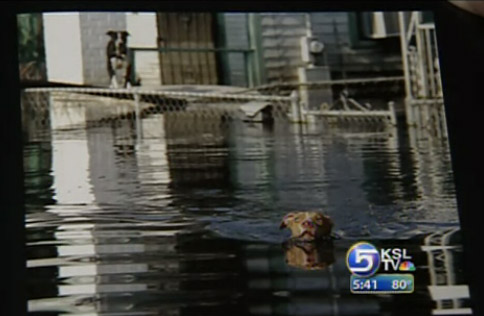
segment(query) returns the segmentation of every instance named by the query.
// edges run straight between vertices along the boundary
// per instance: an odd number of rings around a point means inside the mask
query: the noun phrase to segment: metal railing
[[[406,97],[406,119],[408,125],[426,129],[433,131],[437,136],[447,138],[447,133],[440,70],[435,27],[433,23],[422,23],[422,12],[411,12],[409,19],[406,18],[403,12],[399,12],[400,37],[405,81]]]

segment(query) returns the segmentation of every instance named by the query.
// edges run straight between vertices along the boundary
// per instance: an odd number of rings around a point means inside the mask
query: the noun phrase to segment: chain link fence
[[[142,119],[161,113],[167,121],[188,124],[193,121],[224,121],[237,120],[255,122],[261,122],[279,120],[290,120],[297,111],[297,96],[282,96],[262,95],[255,91],[243,94],[223,93],[206,93],[148,90],[135,88],[131,89],[79,88],[30,88],[22,91],[21,101],[24,125],[34,129],[46,129],[59,130],[94,127],[106,124],[120,124],[124,122],[134,122],[137,128]]]
[[[39,135],[42,131],[46,132],[102,126],[111,126],[129,128],[136,137],[144,137],[143,131],[149,132],[143,126],[143,122],[147,125],[151,118],[162,118],[164,123],[172,126],[179,125],[184,129],[197,124],[207,125],[233,121],[260,122],[272,122],[276,121],[305,123],[317,120],[333,125],[350,126],[355,125],[395,125],[395,110],[385,98],[379,97],[375,102],[366,98],[352,98],[354,86],[359,86],[366,89],[370,86],[377,86],[382,83],[402,84],[402,77],[387,77],[385,78],[351,79],[332,81],[321,81],[302,84],[290,83],[261,86],[256,89],[221,89],[220,87],[208,88],[194,92],[180,86],[166,87],[162,90],[152,90],[142,87],[123,89],[69,87],[31,88],[23,89],[21,97],[23,126],[26,133]],[[334,87],[340,87],[340,94],[333,91]]]

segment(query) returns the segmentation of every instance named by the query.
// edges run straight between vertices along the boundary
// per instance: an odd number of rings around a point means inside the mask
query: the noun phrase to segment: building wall
[[[311,27],[312,35],[320,40],[325,46],[328,64],[333,65],[339,64],[340,60],[340,47],[345,45],[349,46],[351,42],[349,31],[349,17],[347,12],[314,12],[310,14],[311,20]],[[323,62],[321,59],[319,62]]]
[[[45,55],[43,29],[43,20],[42,13],[27,13],[17,15],[18,48],[19,66],[20,81],[31,81],[42,82],[46,81]]]
[[[262,39],[263,61],[265,68],[267,83],[280,82],[297,81],[297,68],[303,65],[301,54],[300,41],[300,37],[307,35],[306,20],[306,13],[261,13],[261,31]]]
[[[262,59],[266,83],[298,81],[297,71],[298,67],[303,66],[300,39],[309,34],[317,38],[325,44],[325,54],[316,57],[316,65],[329,65],[333,74],[337,77],[344,75],[348,77],[354,76],[359,77],[366,74],[370,76],[380,75],[379,73],[400,71],[401,67],[401,58],[399,54],[399,44],[396,37],[376,39],[366,38],[355,39],[358,35],[352,25],[361,30],[362,25],[355,25],[354,14],[346,12],[314,12],[310,13],[259,13]],[[235,14],[224,14],[226,46],[231,47],[244,47],[249,45],[247,25],[247,14]],[[246,85],[243,75],[244,67],[242,56],[230,56],[228,60],[231,83],[235,85]]]
[[[247,13],[225,13],[223,16],[223,21],[225,28],[225,43],[228,48],[249,48],[249,41],[247,21]],[[243,54],[233,53],[232,54],[228,54],[227,59],[229,69],[227,72],[230,84],[234,86],[247,86],[247,78],[244,58]]]
[[[372,38],[369,33],[377,31],[374,29],[368,31],[368,27],[374,25],[364,20],[368,14],[342,12],[315,12],[311,14],[311,27],[313,35],[318,38],[325,44],[327,61],[331,68],[332,72],[337,74],[344,71],[348,77],[355,76],[360,77],[364,74],[374,76],[388,72],[401,71],[401,60],[399,38],[395,36],[395,24],[396,15],[388,13],[384,16],[388,34],[379,38]],[[361,19],[360,24],[354,19],[359,14]],[[321,57],[319,63],[325,62]],[[352,24],[354,24],[354,30],[352,30]]]
[[[109,30],[126,30],[127,25],[125,13],[100,12],[81,12],[79,15],[80,19],[80,23],[82,50],[84,81],[86,85],[104,86],[109,85],[109,79],[107,69],[106,47],[110,37],[105,33]]]
[[[330,64],[336,64],[339,58],[337,41],[348,44],[350,43],[348,14],[343,12],[319,13],[260,13],[260,17],[262,53],[262,61],[266,77],[266,83],[298,81],[297,68],[303,66],[300,42],[301,37],[308,35],[308,29],[310,25],[312,34],[324,42],[328,50]],[[232,14],[224,14],[224,19],[227,47],[249,47],[247,24],[247,13],[234,13]],[[230,70],[230,78],[232,85],[246,85],[245,71],[243,57],[235,54],[228,58]],[[336,26],[338,35],[336,35],[335,28]]]
[[[85,84],[82,60],[81,36],[80,21],[80,17],[79,13],[43,13],[45,49],[47,73],[47,80],[51,82],[56,82],[74,84]]]
[[[127,29],[130,34],[128,45],[129,47],[150,48],[157,48],[157,30],[156,13],[126,13],[127,23]],[[135,70],[136,74],[141,80],[141,86],[159,86],[161,83],[159,55],[157,51],[139,51],[135,53]]]
[[[324,13],[318,14],[292,13],[260,13],[260,26],[262,58],[262,62],[266,78],[266,83],[285,81],[298,81],[297,68],[303,65],[301,53],[300,38],[308,34],[307,21],[315,22],[314,28],[321,28],[315,35],[319,37],[323,35],[329,42],[334,43],[333,29],[329,27],[331,23],[330,19],[335,19],[341,31],[347,33],[347,20],[346,13]],[[249,47],[248,18],[246,13],[224,13],[225,43],[227,47]],[[245,86],[247,81],[243,56],[239,54],[233,54],[228,57],[230,84]],[[342,34],[345,39],[347,34]]]
[[[101,12],[82,12],[80,13],[55,13],[43,14],[48,80],[52,82],[99,86],[109,86],[107,68],[106,47],[110,37],[105,33],[109,30],[127,30],[131,34],[128,39],[128,47],[142,47],[157,48],[156,13],[123,13]],[[142,85],[160,86],[160,74],[158,52],[141,52],[136,54],[135,59],[136,70],[142,80]]]

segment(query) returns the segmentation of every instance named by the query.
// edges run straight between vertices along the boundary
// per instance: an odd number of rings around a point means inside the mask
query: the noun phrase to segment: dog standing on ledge
[[[313,211],[307,211],[305,212],[291,212],[284,217],[280,225],[280,229],[286,228],[286,227],[290,229],[292,234],[292,240],[299,241],[317,241],[331,238],[331,232],[333,225],[332,220],[328,217],[319,212]]]
[[[126,31],[113,31],[111,30],[105,33],[111,37],[107,45],[106,51],[107,61],[107,69],[110,80],[110,88],[119,88],[119,81],[123,81],[122,88],[129,88],[131,85],[131,65],[128,59],[128,55],[127,38],[130,34]],[[117,78],[121,75],[122,78]]]

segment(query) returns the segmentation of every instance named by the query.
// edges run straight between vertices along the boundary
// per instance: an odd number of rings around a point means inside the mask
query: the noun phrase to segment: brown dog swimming
[[[332,243],[330,239],[329,241],[305,242],[292,242],[290,241],[284,244],[284,249],[286,262],[289,266],[306,270],[324,270],[335,261]]]
[[[280,225],[280,229],[286,228],[286,227],[290,229],[292,234],[292,239],[303,241],[315,241],[330,238],[333,223],[331,219],[319,212],[313,211],[306,211],[304,212],[291,212],[284,217]]]

